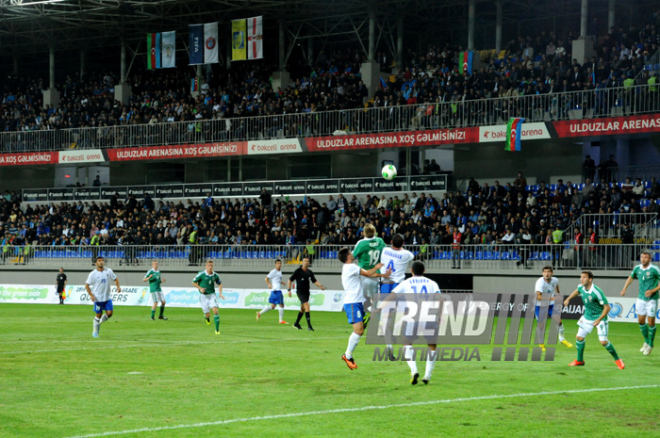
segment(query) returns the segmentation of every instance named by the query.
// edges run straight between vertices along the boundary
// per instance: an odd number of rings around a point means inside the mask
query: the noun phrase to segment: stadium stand
[[[123,251],[117,254],[116,247],[152,247],[139,258],[165,256],[199,262],[201,255],[190,258],[190,246],[205,245],[205,256],[225,258],[270,258],[276,251],[280,256],[296,259],[320,246],[319,257],[331,258],[332,246],[354,245],[360,237],[365,223],[372,223],[387,243],[396,232],[404,235],[406,243],[424,252],[429,259],[448,260],[452,258],[449,247],[456,244],[472,248],[461,257],[477,260],[505,260],[525,265],[528,260],[560,259],[560,252],[553,253],[553,245],[594,244],[645,243],[658,237],[658,182],[638,183],[643,188],[642,197],[616,183],[592,184],[552,184],[526,185],[520,176],[511,183],[479,186],[477,180],[471,179],[467,191],[447,192],[439,199],[428,193],[405,193],[401,197],[338,195],[321,202],[311,198],[294,201],[255,199],[214,199],[156,202],[148,196],[139,200],[132,196],[125,200],[113,199],[109,203],[81,202],[42,205],[28,202],[22,210],[18,195],[6,192],[0,201],[3,262],[10,258],[72,256],[87,258],[98,253],[99,247],[113,247],[112,256],[134,260]],[[539,245],[542,249],[525,253],[514,248]],[[277,248],[299,246],[294,255]],[[632,240],[627,240],[629,228],[633,231]]]
[[[272,90],[269,79],[273,67],[261,62],[233,67],[227,75],[215,78],[210,74],[200,96],[192,98],[189,91],[190,71],[138,72],[128,79],[134,89],[130,103],[126,106],[114,100],[112,91],[117,79],[113,73],[101,72],[88,74],[82,79],[69,76],[56,87],[62,91],[62,103],[56,108],[42,108],[41,92],[45,87],[43,80],[20,76],[3,81],[0,129],[5,132],[47,131],[97,127],[100,132],[63,144],[40,141],[40,137],[2,138],[4,151],[42,150],[47,148],[131,146],[144,143],[146,135],[118,136],[108,127],[183,122],[188,122],[191,131],[196,130],[195,122],[236,118],[304,114],[368,107],[381,108],[410,105],[417,106],[396,118],[388,118],[372,128],[391,130],[405,125],[450,127],[493,123],[515,115],[532,120],[567,118],[570,111],[578,111],[586,117],[606,116],[620,111],[645,112],[660,109],[656,83],[658,72],[653,63],[660,43],[655,23],[625,30],[619,29],[597,37],[597,57],[581,60],[571,58],[569,41],[573,35],[559,36],[553,33],[520,37],[509,42],[503,52],[483,51],[486,66],[465,77],[458,71],[459,46],[431,45],[425,54],[409,50],[396,74],[391,75],[372,99],[367,101],[368,92],[360,78],[360,65],[364,60],[364,54],[355,49],[321,52],[316,63],[305,70],[284,89]],[[284,136],[305,136],[319,133],[319,122],[288,123],[283,130],[281,121],[272,120],[246,128],[237,122],[224,137],[239,139]],[[195,141],[196,137],[175,131],[157,138],[159,142],[169,144]],[[332,129],[364,129],[370,120],[341,120]],[[527,96],[539,96],[532,104],[521,104],[518,99]],[[489,108],[485,100],[498,97],[505,98]],[[630,92],[632,86],[648,85]],[[390,62],[381,54],[386,67]],[[556,94],[554,99],[540,98]]]

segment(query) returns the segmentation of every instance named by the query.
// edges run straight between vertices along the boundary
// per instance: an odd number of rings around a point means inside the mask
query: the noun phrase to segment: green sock
[[[153,319],[155,315],[155,309],[152,309],[151,312],[151,318]]]
[[[163,304],[160,308],[160,317],[163,317],[164,311],[164,306]]]
[[[577,359],[579,362],[583,362],[584,361],[583,358],[585,346],[585,342],[584,340],[582,341],[576,341],[577,353]]]
[[[618,360],[619,358],[619,357],[616,351],[613,346],[609,341],[607,345],[605,345],[606,350],[612,355],[615,360]]]
[[[651,326],[653,327],[648,327],[648,343],[650,347],[653,347],[654,345],[654,340],[656,332],[656,326]]]
[[[640,330],[644,338],[645,342],[645,343],[649,344],[649,328],[647,324],[639,324]]]
[[[219,315],[214,315],[214,319],[216,330],[217,331],[219,331],[219,326],[220,320]]]

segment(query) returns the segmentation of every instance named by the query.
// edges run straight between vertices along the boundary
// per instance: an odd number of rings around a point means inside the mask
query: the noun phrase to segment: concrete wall
[[[472,176],[480,183],[486,182],[490,183],[497,179],[503,184],[514,180],[519,170],[529,177],[534,176],[537,182],[543,180],[549,183],[555,182],[559,177],[565,181],[580,182],[582,160],[582,147],[571,141],[561,141],[539,140],[524,143],[521,152],[505,152],[501,142],[486,144],[473,144],[466,148],[454,151],[455,173],[459,176],[468,177]]]
[[[55,166],[2,166],[0,169],[0,181],[2,181],[3,194],[4,190],[15,191],[19,192],[22,188],[37,188],[52,187],[55,179]]]

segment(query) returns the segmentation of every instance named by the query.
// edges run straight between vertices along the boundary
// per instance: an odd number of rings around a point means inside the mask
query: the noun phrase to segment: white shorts
[[[379,279],[377,278],[361,277],[362,284],[363,294],[365,298],[371,298],[378,293],[379,285]]]
[[[651,318],[655,318],[657,310],[657,304],[658,300],[654,299],[647,301],[638,298],[635,305],[635,311],[638,316],[647,316]]]
[[[588,320],[583,315],[577,323],[579,327],[577,335],[578,337],[585,338],[594,328],[593,324],[594,320]],[[608,321],[604,320],[598,324],[597,328],[598,336],[600,341],[608,341]]]
[[[161,291],[157,291],[159,292],[152,292],[151,295],[152,303],[154,304],[158,302],[162,303],[165,302],[165,296],[163,292]]]
[[[204,313],[209,313],[212,308],[217,308],[219,304],[218,303],[218,296],[214,293],[212,294],[200,294],[200,302]]]

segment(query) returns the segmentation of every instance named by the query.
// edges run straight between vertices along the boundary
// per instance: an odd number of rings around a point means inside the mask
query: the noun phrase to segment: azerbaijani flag
[[[147,66],[148,70],[157,69],[161,68],[161,33],[148,33],[147,36]]]
[[[459,60],[458,64],[459,72],[463,74],[468,76],[472,75],[472,66],[473,62],[474,52],[470,51],[466,51],[459,54]]]
[[[525,119],[523,118],[510,118],[507,127],[507,133],[504,147],[505,151],[521,151],[521,133],[522,125]]]
[[[381,76],[380,79],[380,85],[383,90],[386,90],[388,87],[386,82]]]

